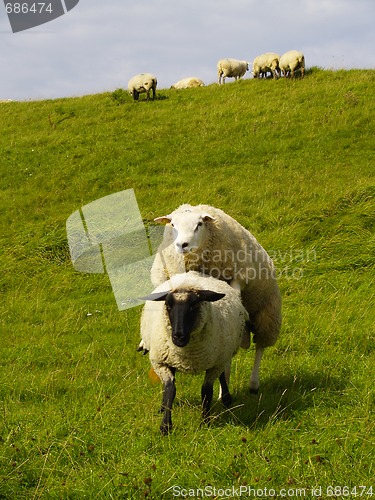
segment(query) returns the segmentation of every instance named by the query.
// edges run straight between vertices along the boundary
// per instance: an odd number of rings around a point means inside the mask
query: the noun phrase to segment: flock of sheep
[[[168,215],[156,218],[157,223],[166,224],[163,239],[151,269],[151,281],[156,288],[151,294],[143,298],[146,302],[141,315],[141,340],[138,350],[149,354],[152,367],[163,384],[161,434],[167,435],[172,427],[171,409],[176,392],[175,381],[176,371],[189,374],[206,373],[201,392],[203,408],[203,419],[208,423],[214,381],[219,378],[221,400],[226,407],[233,401],[229,391],[230,366],[232,358],[239,348],[249,349],[251,331],[256,348],[255,360],[250,379],[250,392],[257,393],[259,386],[259,368],[264,349],[275,344],[281,328],[281,298],[271,258],[250,232],[234,219],[221,210],[208,205],[193,206],[184,204]]]
[[[280,76],[293,77],[298,70],[303,78],[305,71],[305,58],[302,52],[295,50],[291,50],[282,55],[272,52],[267,52],[256,57],[253,62],[252,73],[255,78],[262,77],[267,77],[268,71],[275,80]],[[218,60],[217,66],[218,84],[225,84],[225,78],[235,78],[235,80],[244,76],[249,69],[249,62],[230,58]],[[156,94],[157,80],[156,76],[150,73],[142,73],[131,78],[128,83],[128,90],[134,100],[138,100],[141,93],[146,93],[148,101],[152,90],[154,100]],[[171,86],[171,88],[178,89],[194,88],[204,86],[204,82],[200,79],[196,77],[189,77],[180,80]]]

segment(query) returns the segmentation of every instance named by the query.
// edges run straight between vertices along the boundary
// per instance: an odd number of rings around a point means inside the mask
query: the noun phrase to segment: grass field
[[[0,104],[2,132],[0,136],[1,307],[0,384],[0,499],[125,499],[190,497],[205,492],[215,498],[235,498],[228,488],[243,488],[243,497],[266,498],[285,491],[290,498],[371,498],[375,493],[374,287],[375,103],[375,70],[329,71],[312,68],[303,80],[247,80],[185,91],[160,90],[156,101],[134,103],[123,90],[78,98]],[[133,187],[145,224],[185,203],[208,203],[223,209],[248,228],[275,259],[283,298],[283,329],[277,345],[266,351],[261,368],[261,386],[258,396],[247,393],[254,349],[239,352],[233,364],[231,387],[235,399],[233,407],[226,411],[218,401],[213,408],[215,419],[209,428],[201,425],[200,388],[202,377],[178,376],[173,431],[167,438],[159,436],[161,387],[148,378],[149,360],[137,353],[140,308],[118,311],[107,276],[76,273],[70,260],[65,225],[68,216],[90,201]]]

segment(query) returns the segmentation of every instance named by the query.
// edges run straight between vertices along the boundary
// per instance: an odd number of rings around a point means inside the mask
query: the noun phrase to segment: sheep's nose
[[[185,243],[178,243],[176,244],[178,249],[182,250],[182,251],[187,248],[189,244],[188,242],[183,242]]]
[[[189,336],[183,333],[177,333],[176,331],[176,333],[172,335],[172,340],[174,344],[175,345],[179,347],[184,347],[188,344],[189,340]]]

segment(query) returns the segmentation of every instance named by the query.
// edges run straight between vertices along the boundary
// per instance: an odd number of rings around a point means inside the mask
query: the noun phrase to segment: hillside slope
[[[181,91],[160,89],[156,101],[134,103],[124,91],[49,101],[0,103],[1,131],[0,139],[1,307],[2,329],[0,387],[4,417],[0,430],[0,498],[38,498],[46,494],[53,498],[122,498],[140,498],[139,494],[158,499],[170,486],[248,484],[279,488],[288,484],[307,488],[332,484],[370,484],[373,477],[374,413],[374,317],[375,71],[324,71],[313,68],[304,80],[248,80]],[[148,359],[137,356],[139,308],[119,313],[106,275],[86,275],[75,272],[70,261],[65,230],[67,216],[90,201],[133,187],[146,224],[183,203],[207,203],[222,208],[246,226],[272,255],[278,269],[283,299],[284,328],[278,344],[266,353],[261,372],[261,393],[256,397],[246,393],[253,353],[239,352],[232,375],[237,407],[226,413],[217,405],[217,419],[210,429],[200,428],[199,380],[179,378],[174,433],[164,442],[157,436],[159,391],[147,381]]]

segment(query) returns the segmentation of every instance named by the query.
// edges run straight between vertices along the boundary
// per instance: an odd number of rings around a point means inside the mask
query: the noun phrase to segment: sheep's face
[[[201,302],[205,301],[214,302],[225,296],[223,294],[207,290],[179,290],[168,293],[165,299],[166,306],[168,315],[172,329],[172,342],[178,347],[185,347],[189,342],[191,333],[194,329],[198,321]]]
[[[199,308],[199,300],[197,295],[192,292],[169,293],[165,300],[168,315],[172,329],[172,340],[175,345],[179,347],[185,347],[189,342],[191,333],[194,328],[198,314]]]
[[[172,330],[172,340],[175,345],[179,347],[185,347],[189,342],[191,333],[199,321],[201,303],[205,301],[210,302],[214,302],[219,300],[225,296],[225,294],[209,290],[194,289],[194,290],[181,287],[172,291],[156,292],[152,293],[146,297],[142,297],[143,300],[158,301],[165,301],[167,313]]]
[[[160,217],[154,220],[160,222],[169,222],[173,229],[175,249],[177,253],[187,254],[203,249],[207,227],[214,218],[207,214],[200,214],[188,211],[178,213],[168,216]]]

